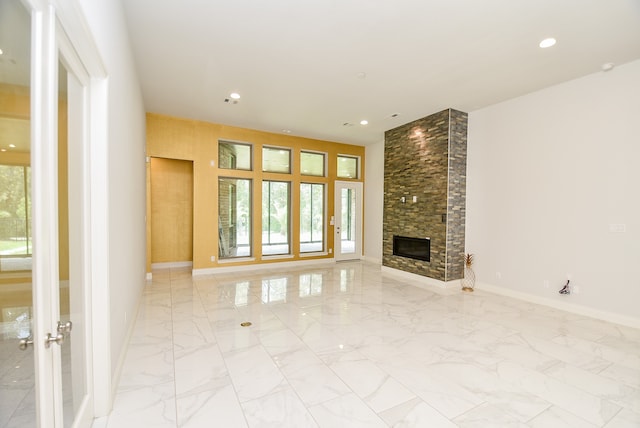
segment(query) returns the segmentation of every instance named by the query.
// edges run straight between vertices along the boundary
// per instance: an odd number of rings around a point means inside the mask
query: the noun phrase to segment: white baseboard
[[[380,265],[382,264],[382,260],[376,258],[364,256],[363,255],[362,260],[367,262],[370,263]]]
[[[152,263],[151,268],[154,269],[181,268],[184,267],[192,267],[193,265],[192,261],[183,261],[181,262],[170,262],[156,263]]]
[[[460,280],[448,281],[447,282],[403,271],[385,266],[381,266],[381,271],[383,274],[387,274],[412,281],[412,285],[427,289],[431,291],[436,291],[440,292],[445,291],[460,290]]]
[[[258,264],[229,266],[212,268],[192,269],[192,275],[195,276],[215,274],[252,271],[269,270],[277,270],[295,268],[302,268],[307,266],[327,264],[335,264],[335,258],[322,258],[324,259],[305,260],[282,262]]]
[[[113,403],[115,399],[127,353],[134,330],[138,314],[139,308],[142,303],[142,296],[145,286],[144,284],[140,289],[140,293],[138,299],[138,303],[132,316],[128,317],[128,324],[123,345],[115,366],[111,384],[112,391],[111,392],[111,403]],[[103,417],[107,415],[99,415]]]
[[[512,290],[486,283],[477,282],[475,288],[485,291],[534,303],[555,308],[561,310],[598,319],[605,321],[623,325],[634,328],[640,328],[640,319],[600,310],[572,303],[559,301],[552,299]]]

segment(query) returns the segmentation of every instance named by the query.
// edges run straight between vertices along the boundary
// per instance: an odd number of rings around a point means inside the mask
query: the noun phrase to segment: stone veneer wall
[[[444,281],[450,281],[462,278],[465,235],[467,113],[449,109],[387,131],[385,137],[384,202],[383,229],[383,265],[392,268]],[[423,238],[430,237],[431,253],[429,262],[393,255],[393,235]],[[406,203],[401,202],[402,197],[406,197]],[[415,195],[418,202],[412,202]]]

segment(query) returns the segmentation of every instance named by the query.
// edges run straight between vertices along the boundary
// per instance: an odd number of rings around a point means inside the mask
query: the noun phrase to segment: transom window
[[[289,149],[266,147],[263,148],[262,169],[264,172],[285,173],[291,173],[291,152]]]
[[[337,160],[337,176],[340,178],[346,178],[357,179],[359,176],[359,158],[357,157],[342,155],[338,155]]]
[[[218,157],[219,167],[225,169],[252,170],[252,147],[250,144],[238,143],[223,141],[219,141],[218,146]]]
[[[308,152],[302,151],[300,157],[300,170],[302,175],[315,176],[325,176],[325,155],[322,153]]]

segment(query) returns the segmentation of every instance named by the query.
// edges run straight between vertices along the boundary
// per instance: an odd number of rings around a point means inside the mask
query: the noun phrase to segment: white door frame
[[[363,202],[363,183],[354,181],[334,181],[334,256],[336,261],[353,260],[358,260],[362,258]],[[355,244],[354,253],[349,253],[343,254],[342,249],[341,240],[342,218],[341,214],[342,210],[342,204],[341,193],[342,189],[351,189],[355,191],[356,204],[355,239]]]

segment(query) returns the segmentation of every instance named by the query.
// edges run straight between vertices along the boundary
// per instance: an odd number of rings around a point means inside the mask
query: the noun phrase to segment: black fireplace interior
[[[416,259],[426,261],[430,261],[430,238],[417,238],[394,235],[393,238],[393,255]]]

